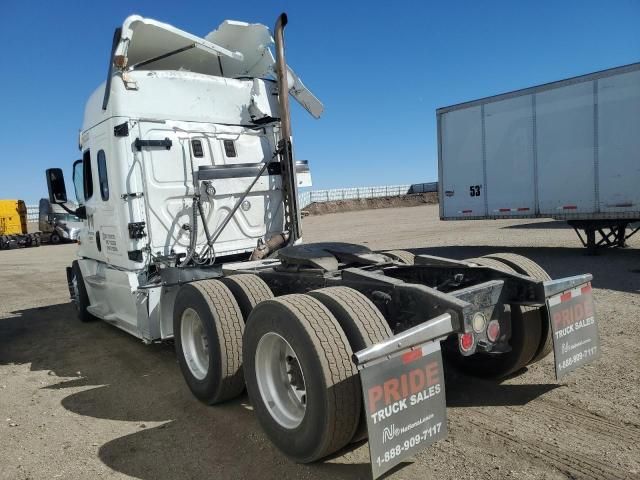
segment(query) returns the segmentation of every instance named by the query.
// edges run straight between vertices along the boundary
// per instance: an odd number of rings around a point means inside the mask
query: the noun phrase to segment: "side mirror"
[[[59,168],[46,169],[47,184],[50,202],[56,204],[67,203],[67,197],[63,171]]]
[[[75,214],[79,219],[84,220],[87,218],[86,209],[86,207],[84,206],[80,206],[75,210]]]

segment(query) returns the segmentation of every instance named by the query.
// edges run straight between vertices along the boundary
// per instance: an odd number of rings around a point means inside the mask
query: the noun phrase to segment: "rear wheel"
[[[385,255],[390,257],[394,260],[406,265],[413,265],[415,262],[415,255],[409,251],[403,250],[392,250],[388,251],[381,252]]]
[[[242,314],[237,302],[228,288],[218,280],[204,280],[183,285],[177,293],[174,309],[174,335],[176,352],[181,370],[187,384],[194,395],[200,400],[208,404],[216,404],[233,398],[240,394],[244,388],[242,365],[242,345],[243,323]]]
[[[262,279],[256,275],[250,274],[240,274],[228,276],[219,280],[226,285],[232,293],[237,301],[245,321],[248,319],[249,315],[255,306],[262,301],[273,298],[274,296],[268,285]]]
[[[324,304],[336,318],[346,335],[353,352],[357,352],[363,349],[386,340],[393,335],[385,318],[374,304],[364,295],[358,291],[348,287],[339,286],[321,289],[309,292],[309,294]],[[358,441],[366,438],[367,432],[364,410],[352,441]]]
[[[448,350],[455,352],[452,356],[456,364],[465,372],[473,375],[485,377],[502,377],[507,376],[520,370],[530,363],[536,352],[540,342],[541,328],[541,323],[537,317],[540,313],[530,308],[517,305],[503,305],[502,310],[499,314],[509,320],[510,326],[510,335],[509,344],[512,350],[502,353],[491,353],[479,352],[470,356],[462,356],[457,349],[457,343]],[[512,273],[516,273],[514,269],[494,259],[481,257],[468,259],[465,261],[493,268]]]
[[[336,319],[322,303],[308,295],[292,294],[261,302],[254,308],[247,321],[244,337],[244,365],[247,390],[258,419],[267,435],[280,450],[298,462],[305,463],[315,461],[340,449],[350,441],[358,424],[361,407],[361,394],[355,368],[351,360],[352,350],[345,334]]]
[[[309,295],[319,300],[335,317],[345,333],[353,351],[358,351],[385,340],[393,335],[384,317],[377,308],[368,298],[358,291],[348,287],[339,286],[321,289],[309,292]]]
[[[526,257],[516,254],[508,253],[489,254],[485,257],[497,260],[511,267],[517,272],[531,277],[537,280],[546,281],[551,279],[550,275],[539,265],[535,262]],[[551,352],[553,348],[552,331],[547,307],[544,306],[534,310],[537,311],[540,318],[541,328],[541,339],[536,353],[530,363],[531,364],[543,359]]]

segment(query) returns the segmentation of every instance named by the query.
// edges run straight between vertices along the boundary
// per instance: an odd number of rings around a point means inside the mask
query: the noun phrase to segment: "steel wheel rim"
[[[258,343],[255,356],[255,368],[258,387],[264,404],[274,420],[283,427],[287,429],[294,429],[302,423],[305,414],[307,401],[305,380],[297,355],[289,343],[281,336],[274,332],[267,332]]]
[[[209,354],[208,343],[203,323],[198,313],[193,308],[186,308],[181,315],[181,343],[183,354],[189,369],[193,376],[199,380],[203,380],[207,376],[209,365]]]

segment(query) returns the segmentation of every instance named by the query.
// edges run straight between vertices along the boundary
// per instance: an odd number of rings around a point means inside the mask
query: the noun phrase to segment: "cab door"
[[[116,184],[110,174],[114,173],[115,155],[112,146],[112,139],[108,134],[110,122],[106,122],[86,132],[83,136],[82,189],[87,218],[86,243],[89,257],[109,264],[122,265],[127,254],[126,247],[122,242],[121,235],[117,227],[117,212],[115,205],[118,196],[115,188]],[[77,188],[76,178],[74,182]]]
[[[96,196],[95,179],[95,173],[97,170],[97,164],[93,154],[93,149],[90,141],[88,132],[85,132],[83,144],[82,159],[74,164],[74,183],[77,199],[80,206],[84,206],[86,210],[85,230],[79,236],[80,247],[78,252],[80,256],[105,262],[106,258],[102,251],[101,244],[101,240],[98,235],[99,231],[96,227],[96,207],[99,206]]]

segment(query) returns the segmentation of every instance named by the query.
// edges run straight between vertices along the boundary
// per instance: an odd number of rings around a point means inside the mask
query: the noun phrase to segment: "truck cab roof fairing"
[[[204,74],[230,78],[247,77],[268,78],[275,79],[275,60],[270,48],[275,43],[267,26],[231,20],[227,20],[203,39],[165,23],[134,15],[127,18],[123,23],[121,36],[114,53],[114,60],[123,72],[133,68],[141,70],[184,70]],[[292,69],[288,66],[289,93],[315,118],[319,118],[323,111],[323,107],[319,100],[307,89]],[[143,65],[138,65],[153,59],[154,60]],[[171,52],[175,54],[163,56]]]

